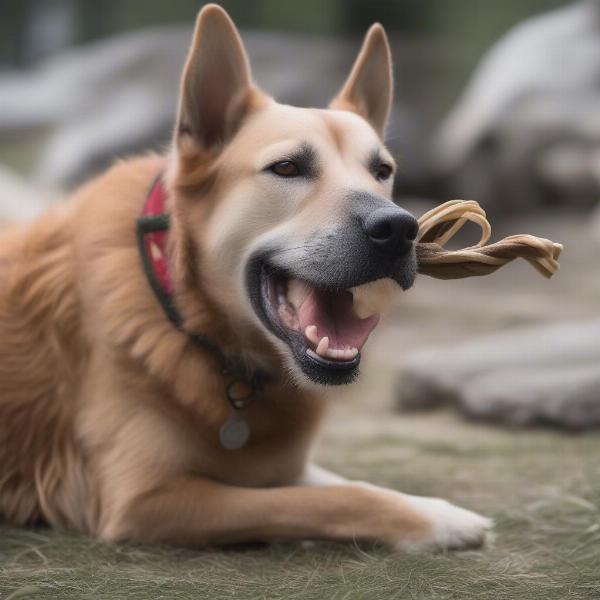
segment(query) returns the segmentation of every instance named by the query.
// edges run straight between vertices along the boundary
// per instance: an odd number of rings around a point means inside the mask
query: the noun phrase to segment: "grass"
[[[294,544],[259,545],[197,552],[169,548],[132,545],[108,546],[80,536],[42,529],[34,530],[0,529],[0,598],[65,599],[197,599],[210,598],[407,599],[440,600],[444,599],[519,600],[600,598],[600,465],[596,458],[600,453],[600,439],[593,435],[566,435],[553,431],[505,431],[466,423],[444,412],[391,418],[383,410],[365,413],[350,404],[352,410],[339,410],[325,434],[320,450],[321,462],[348,475],[419,494],[441,495],[496,518],[498,535],[492,547],[483,551],[418,556],[394,555],[379,547],[320,543],[310,546]],[[361,428],[369,418],[371,426]]]

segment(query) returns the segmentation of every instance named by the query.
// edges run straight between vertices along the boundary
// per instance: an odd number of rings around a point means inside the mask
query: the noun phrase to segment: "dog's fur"
[[[391,181],[378,181],[366,163],[374,150],[389,163],[393,162],[381,142],[391,100],[391,61],[385,33],[379,25],[371,27],[348,81],[328,110],[302,109],[277,104],[252,83],[244,49],[232,22],[220,8],[211,4],[201,11],[183,78],[180,109],[171,153],[123,161],[81,189],[72,200],[26,227],[2,231],[0,258],[0,518],[15,524],[47,523],[88,533],[104,540],[141,540],[195,546],[253,540],[317,538],[379,541],[401,550],[481,545],[490,521],[440,500],[412,496],[342,479],[308,463],[309,447],[326,404],[318,387],[296,363],[287,344],[268,331],[252,309],[244,281],[244,269],[256,249],[284,244],[292,265],[306,260],[301,244],[322,231],[333,232],[348,212],[351,194],[362,193],[389,204]],[[159,173],[164,173],[172,222],[168,256],[178,304],[188,331],[201,331],[229,354],[270,373],[263,397],[247,409],[252,438],[241,450],[226,450],[219,444],[218,429],[231,412],[223,394],[224,381],[213,358],[170,323],[147,283],[136,244],[134,227],[152,182]],[[262,172],[263,166],[308,143],[317,151],[318,173],[308,180],[290,182]]]

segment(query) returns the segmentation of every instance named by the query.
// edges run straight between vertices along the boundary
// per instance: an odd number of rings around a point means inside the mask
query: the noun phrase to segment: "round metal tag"
[[[250,436],[250,429],[248,424],[240,413],[234,412],[230,418],[221,426],[219,434],[221,445],[228,450],[236,450],[242,448],[247,442]]]

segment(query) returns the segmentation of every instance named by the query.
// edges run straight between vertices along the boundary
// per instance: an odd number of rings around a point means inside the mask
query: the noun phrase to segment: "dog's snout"
[[[408,251],[418,232],[418,223],[414,216],[399,207],[382,207],[368,214],[363,221],[363,229],[372,243],[389,256],[397,256]]]

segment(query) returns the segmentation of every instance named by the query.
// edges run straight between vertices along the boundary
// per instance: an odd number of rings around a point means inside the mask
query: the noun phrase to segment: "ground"
[[[0,599],[171,599],[234,598],[244,599],[307,598],[321,599],[534,600],[600,598],[600,438],[594,432],[564,432],[557,429],[512,429],[466,421],[448,406],[430,412],[400,413],[394,410],[394,377],[405,353],[421,345],[447,343],[479,333],[517,326],[523,323],[587,318],[597,314],[600,280],[585,275],[595,266],[593,249],[585,240],[586,222],[583,218],[564,216],[559,219],[537,216],[521,224],[513,223],[502,233],[524,231],[546,235],[567,244],[562,273],[547,283],[525,264],[513,265],[484,280],[445,282],[423,280],[405,297],[373,340],[361,383],[350,394],[335,401],[316,454],[320,463],[349,477],[366,480],[414,494],[441,496],[496,519],[496,539],[490,549],[420,556],[394,555],[380,547],[318,543],[313,545],[282,544],[196,552],[168,548],[126,545],[107,546],[80,536],[49,531],[0,528]]]
[[[294,544],[240,548],[223,551],[190,552],[163,547],[107,546],[82,537],[43,530],[0,530],[0,599],[17,598],[114,600],[118,599],[284,598],[345,599],[497,599],[534,600],[600,598],[600,463],[600,439],[594,435],[565,435],[556,431],[509,432],[463,422],[445,411],[431,414],[363,419],[357,415],[344,421],[350,435],[339,430],[325,435],[320,453],[323,463],[345,474],[418,494],[440,495],[495,518],[497,525],[496,542],[485,551],[416,556],[392,555],[382,548],[319,544],[307,548]]]

